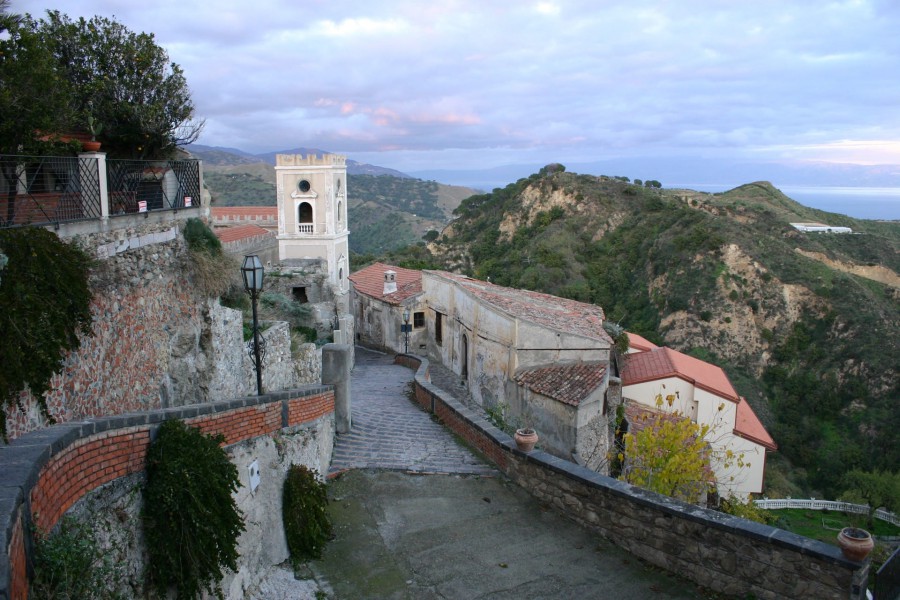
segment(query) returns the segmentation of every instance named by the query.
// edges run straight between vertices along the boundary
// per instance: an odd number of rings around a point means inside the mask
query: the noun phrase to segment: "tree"
[[[69,119],[68,88],[66,82],[58,73],[55,62],[30,18],[6,12],[7,2],[0,2],[0,154],[49,154],[54,140],[40,133],[53,133],[64,129]],[[0,220],[11,221],[14,215],[16,187],[21,167],[10,160],[2,163],[2,173],[8,193],[6,215],[0,216]]]
[[[32,392],[44,416],[52,421],[43,394],[49,390],[52,376],[60,370],[67,353],[80,347],[82,336],[91,335],[92,315],[90,309],[91,293],[88,282],[90,257],[77,246],[63,242],[56,234],[41,228],[28,227],[0,230],[0,249],[8,258],[0,288],[0,339],[5,340],[0,346],[0,436],[6,437],[6,411],[20,404],[20,394],[24,389]]]
[[[75,21],[57,11],[48,11],[46,19],[39,22],[38,29],[64,77],[70,84],[70,111],[76,118],[75,125],[80,129],[86,129],[89,116],[103,127],[101,139],[107,152],[112,156],[132,158],[165,158],[178,146],[194,142],[202,130],[203,122],[193,120],[194,107],[183,71],[176,63],[170,63],[166,51],[155,43],[153,34],[132,32],[122,24],[108,18],[96,16],[89,21],[82,18]]]
[[[847,491],[842,495],[844,500],[855,502],[865,502],[869,507],[867,522],[868,529],[872,530],[874,525],[874,515],[876,510],[883,507],[895,513],[900,512],[900,474],[877,470],[870,472],[855,469],[846,473],[841,480]]]
[[[699,426],[688,419],[658,413],[651,417],[645,414],[648,421],[639,432],[625,434],[624,468],[620,479],[637,486],[688,502],[698,502],[710,488],[715,487],[715,479],[709,466],[707,444],[705,438],[709,426]]]
[[[624,434],[625,453],[616,457],[623,467],[619,480],[688,502],[699,502],[707,491],[715,490],[717,482],[711,464],[716,463],[725,471],[734,466],[742,468],[750,464],[745,462],[743,453],[736,453],[722,443],[722,439],[717,437],[718,423],[699,425],[677,411],[667,412],[674,404],[677,396],[657,394],[655,401],[658,411],[642,413],[643,427],[636,431]]]

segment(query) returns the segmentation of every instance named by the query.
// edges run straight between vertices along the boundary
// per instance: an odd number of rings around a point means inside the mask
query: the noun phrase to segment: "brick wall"
[[[228,446],[247,440],[278,433],[283,429],[311,422],[334,413],[334,391],[329,386],[313,385],[294,390],[221,402],[188,406],[58,425],[27,434],[0,448],[0,472],[4,473],[0,486],[0,589],[0,600],[27,598],[26,555],[30,548],[23,535],[32,520],[44,530],[51,530],[70,507],[91,491],[118,478],[142,471],[154,431],[166,419],[180,419],[209,433],[222,433]]]
[[[752,596],[761,600],[802,599],[864,599],[869,566],[846,560],[837,547],[771,527],[678,501],[599,474],[583,467],[539,451],[526,454],[518,450],[511,438],[431,384],[427,378],[428,361],[406,355],[397,357],[396,362],[416,369],[416,400],[455,432],[490,459],[519,486],[572,519],[651,564],[688,578],[707,588],[733,596]]]

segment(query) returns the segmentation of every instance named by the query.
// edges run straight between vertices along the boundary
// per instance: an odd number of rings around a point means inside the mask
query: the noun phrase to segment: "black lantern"
[[[404,323],[401,329],[405,334],[405,349],[403,353],[408,354],[408,349],[409,335],[411,327],[409,322],[410,316],[410,311],[407,307],[403,312],[403,319]]]
[[[253,340],[252,353],[256,374],[258,395],[263,395],[261,355],[264,351],[261,347],[259,336],[257,309],[258,296],[263,287],[264,271],[262,263],[257,255],[247,255],[244,260],[241,269],[245,289],[250,294],[252,303],[253,329]]]

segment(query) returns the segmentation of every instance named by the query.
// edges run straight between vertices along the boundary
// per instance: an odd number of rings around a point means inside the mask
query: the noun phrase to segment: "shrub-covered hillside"
[[[457,218],[429,248],[439,264],[503,285],[543,291],[601,305],[610,319],[651,339],[722,365],[766,422],[781,449],[768,477],[773,493],[814,492],[835,496],[842,492],[840,477],[852,468],[896,470],[900,460],[898,364],[900,328],[900,224],[864,221],[803,207],[763,181],[718,194],[650,188],[614,178],[566,173],[561,165],[550,165],[539,173],[491,193],[467,197],[456,210]],[[814,221],[853,227],[854,235],[799,233],[788,223]]]

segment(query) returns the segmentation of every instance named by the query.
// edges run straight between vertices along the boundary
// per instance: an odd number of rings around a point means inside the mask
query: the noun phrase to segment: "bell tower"
[[[336,294],[343,296],[349,292],[349,258],[346,191],[347,173],[345,156],[329,154],[317,155],[296,155],[278,154],[276,158],[276,171],[279,259],[283,261],[295,259],[323,259],[327,266],[328,281],[333,285]]]

